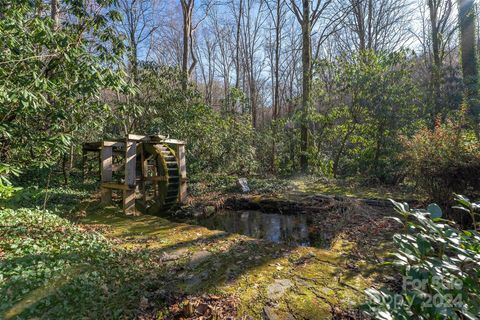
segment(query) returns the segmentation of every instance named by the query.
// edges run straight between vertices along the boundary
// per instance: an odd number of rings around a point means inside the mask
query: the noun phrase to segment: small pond
[[[195,220],[196,224],[200,225],[212,230],[222,230],[231,233],[243,234],[252,237],[266,240],[277,243],[286,243],[290,245],[307,246],[315,245],[318,236],[309,232],[307,216],[302,214],[296,215],[286,215],[270,213],[264,213],[257,211],[221,211],[207,218],[199,218]]]

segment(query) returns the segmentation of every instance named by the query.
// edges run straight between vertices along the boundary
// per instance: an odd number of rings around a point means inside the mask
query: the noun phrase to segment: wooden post
[[[141,169],[141,179],[140,192],[142,196],[142,201],[146,208],[147,200],[146,187],[146,183],[145,178],[147,177],[148,169],[147,162],[145,158],[145,150],[143,144],[142,144],[140,148],[141,160],[141,165],[140,163]]]
[[[186,164],[185,149],[185,145],[183,144],[178,144],[176,149],[176,153],[178,164],[180,176],[179,179],[180,184],[179,191],[179,203],[183,205],[186,201],[187,195],[187,181]]]
[[[136,142],[130,141],[127,138],[125,145],[125,183],[129,189],[123,191],[123,209],[125,213],[135,213],[135,200],[136,178]]]
[[[97,153],[98,169],[99,167],[99,169],[97,173],[97,177],[98,181],[102,182],[102,158],[101,151]]]
[[[107,183],[112,181],[112,157],[113,151],[111,146],[106,146],[103,143],[100,154],[101,162],[101,169],[100,167],[101,174],[101,183]],[[101,204],[110,204],[112,199],[112,193],[111,189],[106,188],[102,187],[101,190]]]

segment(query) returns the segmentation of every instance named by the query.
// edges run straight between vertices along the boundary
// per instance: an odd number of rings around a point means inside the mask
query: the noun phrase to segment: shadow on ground
[[[108,225],[108,230],[105,234],[119,248],[145,254],[157,262],[162,281],[148,288],[143,296],[152,304],[148,312],[157,313],[158,302],[167,302],[172,296],[218,294],[235,296],[238,300],[238,315],[249,316],[255,319],[262,318],[266,312],[274,313],[280,319],[287,319],[292,316],[296,319],[320,319],[331,318],[341,310],[354,309],[364,298],[363,291],[375,281],[377,267],[372,261],[364,260],[365,256],[362,248],[342,234],[348,227],[347,223],[331,237],[328,248],[299,247],[282,245],[216,230],[209,230],[199,226],[169,221],[163,218],[148,216],[128,217],[108,210],[90,215],[79,222],[89,225]],[[378,257],[386,250],[376,243],[375,250],[366,249]]]

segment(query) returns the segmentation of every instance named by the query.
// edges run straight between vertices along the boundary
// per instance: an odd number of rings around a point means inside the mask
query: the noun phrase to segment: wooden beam
[[[145,182],[145,178],[147,177],[147,163],[145,157],[145,153],[144,149],[143,144],[139,143],[137,152],[140,152],[141,162],[140,164],[141,168],[141,173],[139,186],[139,190],[142,198],[143,204],[142,210],[143,209],[147,208],[146,207],[147,200]]]
[[[102,184],[112,182],[112,147],[107,146],[103,146],[101,150],[101,178]],[[103,187],[101,189],[101,200],[102,204],[110,204],[112,199],[112,193],[110,189]]]
[[[123,210],[125,214],[131,214],[135,213],[135,202],[136,198],[135,189],[130,189],[128,190],[123,190]]]
[[[167,136],[159,135],[142,135],[132,134],[128,134],[127,136],[127,140],[134,141],[150,142],[151,141],[157,142],[162,141],[167,138],[165,137]]]
[[[127,140],[134,141],[140,141],[144,140],[148,138],[149,137],[144,135],[128,134],[127,136]]]
[[[125,166],[124,164],[114,164],[112,167],[112,171],[115,172],[123,170]]]
[[[163,139],[162,142],[167,144],[178,145],[184,145],[186,144],[185,141],[174,139]]]
[[[171,139],[161,135],[154,135],[148,136],[142,135],[130,134],[127,136],[127,140],[132,141],[152,142],[153,143],[165,143],[175,145],[187,144],[183,141],[175,139]]]
[[[114,147],[118,148],[119,147],[124,147],[125,145],[125,143],[124,142],[114,141],[104,141],[103,144],[103,146]]]
[[[136,175],[136,154],[137,156],[136,147],[136,142],[132,142],[128,141],[126,142],[125,159],[125,183],[130,186],[135,187],[136,183],[135,181]]]
[[[128,185],[119,183],[110,182],[106,182],[101,184],[101,187],[104,188],[112,190],[131,190],[131,189]]]
[[[180,177],[179,196],[179,203],[183,205],[186,201],[187,195],[187,179],[186,164],[185,145],[181,144],[176,146],[176,153],[178,164]]]
[[[136,161],[137,151],[136,153],[137,142],[132,142],[127,139],[125,143],[125,184],[130,188],[123,191],[123,209],[125,213],[135,213],[135,200],[136,178]]]
[[[166,176],[152,176],[150,177],[146,177],[145,180],[148,181],[166,181],[168,180]]]

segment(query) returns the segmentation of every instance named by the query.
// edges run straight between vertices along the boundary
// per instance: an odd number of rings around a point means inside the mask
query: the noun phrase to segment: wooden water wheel
[[[156,144],[142,143],[137,153],[137,162],[140,168],[136,169],[141,172],[139,185],[141,192],[142,198],[137,200],[137,204],[141,210],[149,214],[156,214],[167,211],[178,202],[180,183],[180,174],[177,159],[174,150],[165,144]]]
[[[87,152],[97,152],[100,166],[101,192],[101,204],[110,204],[112,200],[112,191],[121,192],[122,196],[123,209],[125,213],[134,213],[136,209],[144,213],[156,215],[164,213],[177,204],[185,203],[187,192],[187,184],[185,146],[185,142],[159,135],[148,136],[142,135],[129,134],[123,139],[86,143],[83,146],[84,179],[85,177],[85,163],[87,159]]]

